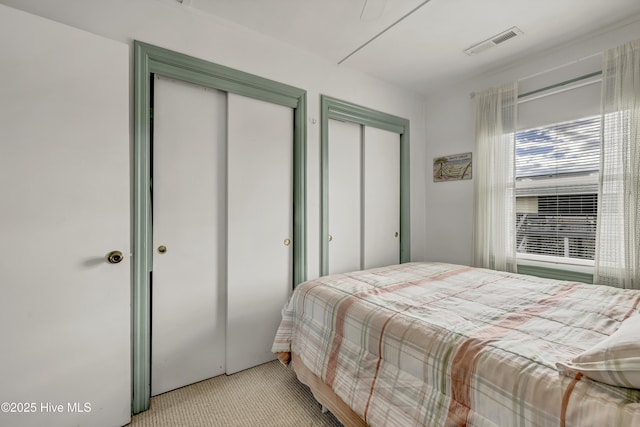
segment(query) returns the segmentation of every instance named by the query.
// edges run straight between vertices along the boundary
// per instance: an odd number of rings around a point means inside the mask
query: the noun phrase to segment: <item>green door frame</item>
[[[150,292],[152,265],[152,225],[150,166],[150,121],[151,77],[156,74],[293,108],[294,120],[293,162],[293,286],[306,279],[306,91],[301,89],[141,42],[134,40],[134,98],[133,231],[132,314],[133,318],[132,333],[132,413],[136,414],[149,408],[151,377]]]
[[[328,206],[329,168],[328,119],[334,119],[382,129],[400,134],[400,251],[399,258],[401,263],[409,262],[411,258],[410,249],[410,190],[409,186],[410,176],[409,164],[410,160],[409,156],[410,124],[409,120],[327,96],[321,94],[321,198],[320,251],[320,275],[327,275],[329,271],[329,229]]]

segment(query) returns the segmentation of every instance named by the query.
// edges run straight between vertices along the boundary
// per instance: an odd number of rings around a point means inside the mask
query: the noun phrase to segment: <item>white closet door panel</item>
[[[228,292],[227,345],[227,374],[233,373],[275,359],[270,349],[281,318],[281,311],[292,289],[292,246],[284,244],[285,239],[292,239],[292,179],[293,111],[289,108],[229,93],[228,98]]]
[[[364,268],[371,268],[399,263],[400,191],[400,139],[399,134],[375,128],[365,127],[364,132],[364,254]]]
[[[225,227],[226,147],[226,93],[183,82],[156,77],[154,89],[153,194],[153,239],[154,243],[152,309],[152,396],[157,394],[221,374],[225,372],[225,255]],[[166,253],[159,253],[158,246],[166,246]]]
[[[131,313],[129,114],[129,49],[127,45],[0,5],[0,209],[0,289],[0,322],[3,326],[0,371],[0,402],[15,402],[22,408],[32,401],[35,406],[31,412],[0,413],[0,425],[16,427],[27,426],[120,426],[129,423],[131,411]],[[105,254],[117,249],[125,255],[119,264],[108,264]],[[46,411],[46,403],[56,408],[60,405],[62,410]]]
[[[329,188],[328,192],[329,232],[331,239],[329,243],[329,274],[361,270],[361,188],[362,184],[361,155],[362,138],[361,125],[355,123],[329,120],[328,125],[328,170]]]

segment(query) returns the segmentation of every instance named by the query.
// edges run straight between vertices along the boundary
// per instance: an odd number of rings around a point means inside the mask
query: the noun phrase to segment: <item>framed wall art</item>
[[[471,179],[472,175],[472,152],[458,154],[438,157],[434,158],[433,165],[433,176],[434,182],[440,182]]]

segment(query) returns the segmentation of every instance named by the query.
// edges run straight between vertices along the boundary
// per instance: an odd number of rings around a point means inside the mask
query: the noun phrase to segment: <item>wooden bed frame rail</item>
[[[368,424],[364,421],[339,397],[318,377],[307,368],[297,354],[291,352],[291,361],[290,366],[296,374],[298,380],[309,387],[314,397],[318,402],[329,410],[345,427],[366,427]]]

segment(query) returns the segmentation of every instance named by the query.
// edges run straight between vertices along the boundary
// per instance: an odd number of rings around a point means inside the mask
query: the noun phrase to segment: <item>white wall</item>
[[[440,156],[475,151],[475,123],[473,102],[469,93],[521,79],[520,87],[527,90],[566,80],[584,74],[576,70],[592,68],[593,56],[627,41],[640,38],[640,21],[627,23],[554,50],[534,55],[527,60],[503,69],[477,76],[453,87],[446,87],[428,98],[426,116],[426,213],[427,223],[425,232],[426,240],[425,259],[467,264],[472,263],[473,180],[438,183],[434,183],[431,174],[433,158]],[[474,163],[474,174],[477,167]]]
[[[425,255],[425,186],[425,166],[424,97],[363,74],[336,65],[296,48],[221,19],[183,7],[173,0],[109,0],[53,0],[45,2],[33,0],[2,0],[2,2],[104,36],[132,44],[134,39],[190,55],[307,90],[308,114],[307,164],[308,278],[315,278],[319,273],[319,214],[320,210],[319,141],[319,95],[324,94],[409,119],[411,123],[411,200],[412,259],[421,261]]]

